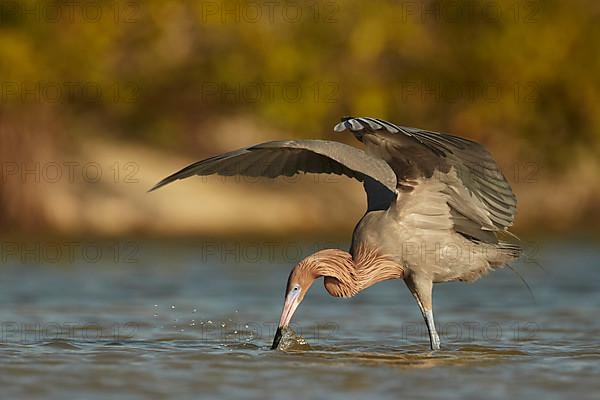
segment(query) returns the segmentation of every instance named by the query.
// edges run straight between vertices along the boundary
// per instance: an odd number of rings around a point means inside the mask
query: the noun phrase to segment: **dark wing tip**
[[[198,165],[198,163],[194,163],[168,176],[161,180],[152,187],[147,191],[148,193],[154,191],[175,181],[190,176],[190,170],[191,170]]]
[[[171,176],[168,177],[160,181],[153,186],[149,189],[148,188],[147,193],[153,192],[154,191],[170,183],[176,179],[171,179]]]
[[[151,192],[156,190],[174,181],[186,178],[190,176],[200,174],[198,169],[213,161],[217,160],[226,156],[231,153],[224,154],[213,157],[203,160],[195,162],[166,177],[157,183],[151,188],[146,192]]]

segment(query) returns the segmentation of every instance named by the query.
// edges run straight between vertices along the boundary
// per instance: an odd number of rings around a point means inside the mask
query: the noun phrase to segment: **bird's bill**
[[[273,343],[271,349],[276,349],[281,341],[282,335],[282,329],[286,328],[289,324],[295,311],[300,303],[298,294],[290,292],[286,298],[286,299],[280,319],[279,325],[275,335]]]
[[[271,348],[273,350],[277,349],[282,337],[282,328],[280,327],[278,327]]]

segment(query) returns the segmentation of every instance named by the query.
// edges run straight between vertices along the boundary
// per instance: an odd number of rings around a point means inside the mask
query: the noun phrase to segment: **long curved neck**
[[[404,277],[404,269],[389,257],[359,246],[354,253],[354,258],[350,253],[337,249],[321,250],[308,257],[305,261],[315,277],[323,276],[326,290],[334,297],[351,297],[370,286],[382,281],[390,279],[400,279]]]

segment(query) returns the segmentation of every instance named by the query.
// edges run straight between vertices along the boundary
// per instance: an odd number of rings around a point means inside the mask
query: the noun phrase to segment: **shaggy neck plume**
[[[400,279],[404,277],[404,269],[385,255],[380,255],[375,251],[369,250],[363,247],[359,247],[353,256],[347,252],[337,249],[328,249],[317,252],[303,260],[297,267],[312,275],[313,279],[323,276],[326,290],[334,297],[351,297],[375,283],[390,279]]]

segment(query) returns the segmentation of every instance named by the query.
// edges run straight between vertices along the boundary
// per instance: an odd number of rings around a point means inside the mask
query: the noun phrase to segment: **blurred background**
[[[353,225],[366,207],[360,184],[335,176],[329,179],[308,177],[275,183],[231,178],[189,179],[148,195],[145,191],[158,180],[189,162],[257,142],[283,138],[324,138],[358,144],[346,134],[334,135],[331,128],[343,115],[376,116],[403,125],[453,133],[482,142],[491,150],[517,193],[519,205],[514,231],[518,234],[595,235],[600,218],[600,114],[597,107],[600,102],[600,3],[591,0],[528,2],[501,1],[487,2],[440,1],[408,2],[384,1],[311,2],[175,1],[118,2],[108,1],[6,1],[0,7],[0,223],[2,235],[207,235],[337,235],[348,240]]]
[[[593,0],[335,1],[325,0],[256,1],[0,0],[0,383],[4,394],[19,398],[105,398],[116,393],[121,398],[161,398],[202,394],[232,398],[323,397],[346,399],[415,397],[467,399],[521,397],[590,398],[599,388],[600,296],[598,230],[600,219],[600,2]],[[367,206],[361,184],[343,177],[308,175],[269,181],[250,178],[194,177],[147,194],[156,181],[194,161],[259,142],[290,138],[322,138],[361,146],[349,133],[333,134],[333,126],[346,115],[379,117],[402,125],[452,133],[482,142],[493,154],[517,195],[518,209],[513,231],[521,238],[524,251],[519,261],[471,285],[452,283],[436,286],[434,302],[443,351],[429,354],[427,332],[417,306],[401,281],[384,282],[345,302],[329,296],[321,284],[314,284],[296,315],[294,328],[309,344],[286,354],[269,350],[290,268],[303,257],[325,247],[348,248],[353,228]]]

